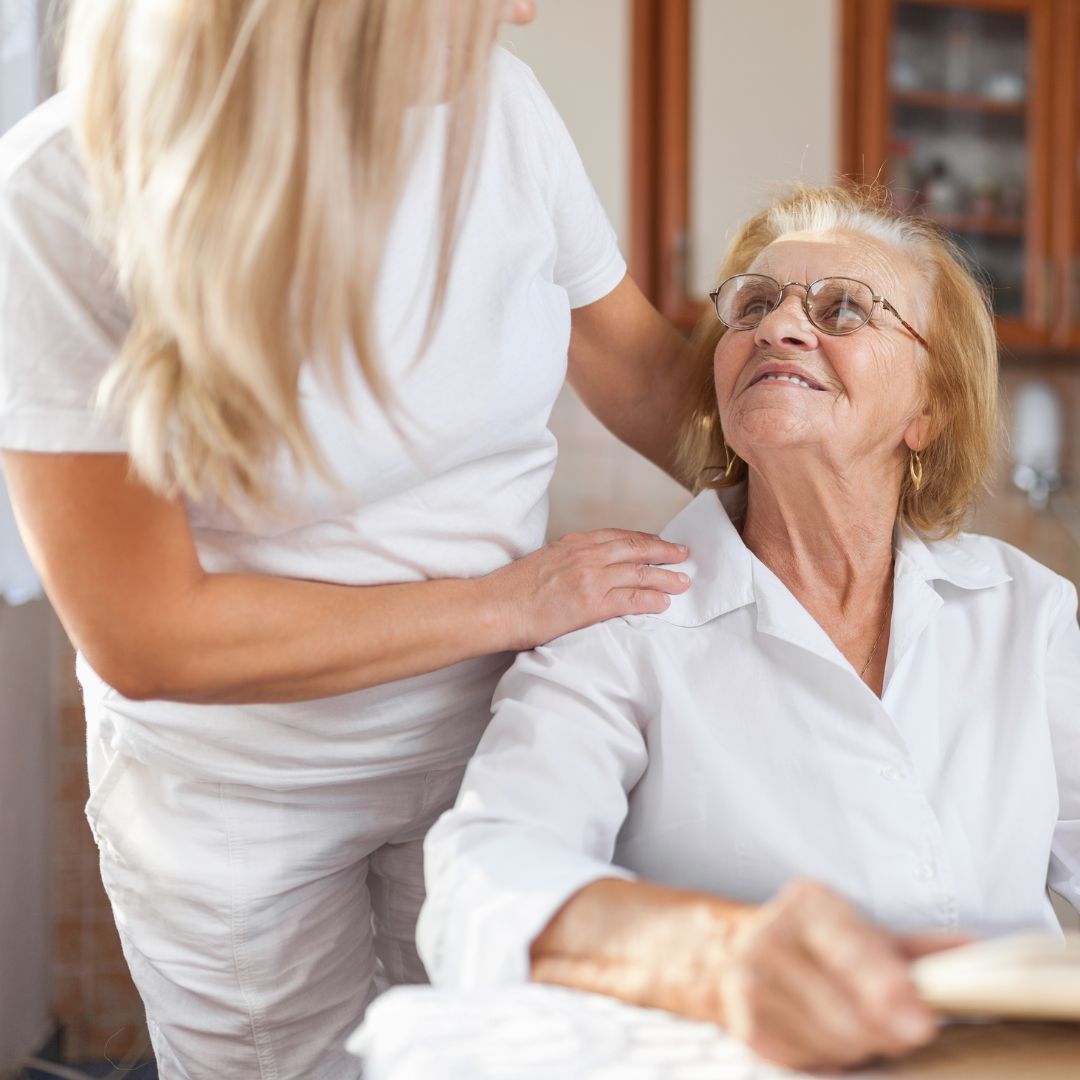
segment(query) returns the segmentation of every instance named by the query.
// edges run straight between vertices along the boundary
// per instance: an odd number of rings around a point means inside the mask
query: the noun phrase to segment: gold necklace
[[[891,609],[892,597],[891,592],[886,605],[881,625],[878,632],[869,655],[859,673],[859,677],[862,679],[875,656],[888,622]]]

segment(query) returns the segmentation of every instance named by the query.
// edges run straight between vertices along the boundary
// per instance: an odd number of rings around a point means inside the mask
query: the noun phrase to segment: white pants
[[[91,725],[89,753],[91,793],[86,812],[100,850],[102,874],[131,974],[145,1004],[151,1037],[162,1080],[335,1080],[360,1076],[359,1062],[344,1052],[343,1043],[374,995],[377,960],[389,983],[427,982],[412,939],[423,894],[421,839],[455,797],[464,766],[363,781],[350,785],[285,792],[190,780],[158,771],[106,747]]]

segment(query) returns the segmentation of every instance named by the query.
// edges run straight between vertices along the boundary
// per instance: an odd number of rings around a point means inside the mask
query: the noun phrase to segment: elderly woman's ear
[[[922,452],[936,440],[944,428],[944,420],[934,416],[929,402],[924,402],[918,414],[911,419],[905,431],[904,441],[908,449],[917,452]]]

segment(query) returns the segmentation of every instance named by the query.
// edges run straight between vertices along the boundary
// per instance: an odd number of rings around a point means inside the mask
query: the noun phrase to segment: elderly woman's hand
[[[689,554],[686,548],[645,533],[615,529],[607,529],[567,535],[477,581],[489,594],[491,607],[500,623],[500,638],[505,649],[527,650],[570,632],[607,619],[634,614],[658,613],[668,607],[668,594],[681,594],[689,585],[689,577],[653,564],[682,562]]]
[[[898,1056],[932,1040],[938,1028],[932,1012],[918,1000],[909,972],[910,961],[918,955],[961,944],[964,938],[940,936],[897,937],[867,922],[847,901],[824,886],[811,882],[796,882],[783,889],[771,902],[750,911],[738,923],[720,982],[723,1019],[728,1029],[763,1057],[794,1068],[845,1067],[879,1056]]]

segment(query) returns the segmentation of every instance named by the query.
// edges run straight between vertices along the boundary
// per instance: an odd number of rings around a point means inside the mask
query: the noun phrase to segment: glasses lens
[[[778,283],[770,277],[758,275],[738,275],[728,279],[722,284],[716,297],[716,308],[719,319],[730,328],[745,329],[756,327],[762,319],[776,304],[779,293]]]
[[[807,306],[811,320],[819,329],[831,334],[844,334],[853,332],[866,324],[872,314],[874,302],[871,288],[860,281],[839,277],[821,279],[813,283],[807,295]]]

